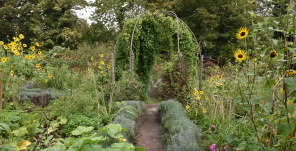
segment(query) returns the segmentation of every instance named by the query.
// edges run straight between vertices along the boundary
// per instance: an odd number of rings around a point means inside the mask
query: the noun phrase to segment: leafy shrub
[[[136,141],[135,127],[137,126],[136,120],[140,117],[144,115],[147,111],[147,109],[144,103],[139,101],[125,101],[127,102],[123,102],[123,104],[121,107],[121,108],[117,114],[114,119],[111,123],[118,124],[119,124],[124,128],[128,130],[124,132],[123,133],[124,138],[128,139],[129,142],[135,143]]]
[[[159,104],[158,111],[158,115],[161,116],[162,128],[164,130],[165,134],[166,150],[171,151],[195,151],[199,149],[198,142],[200,138],[201,134],[201,132],[199,128],[186,116],[183,110],[182,104],[176,101],[172,100],[168,100],[163,102]]]
[[[68,121],[66,125],[65,123],[65,125],[61,131],[67,136],[71,136],[71,131],[72,131],[78,127],[79,126],[87,126],[85,127],[92,126],[96,126],[98,121],[94,118],[91,118],[84,115],[71,115],[69,116],[68,117]]]

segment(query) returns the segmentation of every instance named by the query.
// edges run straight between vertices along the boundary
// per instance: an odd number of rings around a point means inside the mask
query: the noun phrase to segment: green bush
[[[62,130],[60,131],[62,132],[67,136],[72,136],[71,131],[75,130],[78,126],[82,126],[87,127],[92,126],[96,126],[98,122],[99,121],[94,118],[91,118],[84,115],[70,115],[69,117],[68,115],[68,120],[67,124],[64,125]]]
[[[128,131],[123,132],[123,135],[129,142],[136,143],[137,139],[136,141],[135,127],[137,126],[137,120],[140,116],[141,117],[146,114],[147,110],[147,109],[144,103],[139,101],[125,101],[127,102],[123,102],[123,104],[121,107],[121,108],[117,114],[114,118],[114,119],[111,123],[115,124],[119,124],[124,128],[128,130]]]
[[[158,111],[158,115],[161,116],[162,128],[164,132],[164,137],[166,145],[166,150],[169,151],[194,151],[199,150],[198,142],[200,138],[201,134],[201,130],[185,115],[182,104],[176,101],[172,100],[167,100],[169,101],[163,101],[163,102],[159,104]]]

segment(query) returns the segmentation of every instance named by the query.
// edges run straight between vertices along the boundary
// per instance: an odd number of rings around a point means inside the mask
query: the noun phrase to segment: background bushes
[[[165,146],[166,150],[169,151],[194,151],[199,150],[199,148],[198,143],[201,135],[201,131],[184,113],[182,104],[176,101],[172,100],[167,100],[169,101],[164,101],[159,104],[158,109],[158,114],[161,118],[162,128],[164,136]]]

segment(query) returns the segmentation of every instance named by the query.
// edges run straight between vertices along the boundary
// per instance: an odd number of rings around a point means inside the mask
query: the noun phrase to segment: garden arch
[[[155,57],[161,53],[166,53],[170,54],[175,52],[179,55],[173,59],[175,64],[180,68],[185,69],[188,77],[187,85],[191,85],[194,84],[194,80],[197,76],[197,65],[198,55],[201,53],[199,45],[194,35],[186,24],[178,18],[176,14],[172,12],[163,12],[158,14],[146,13],[142,14],[136,18],[129,19],[125,21],[122,33],[119,36],[116,48],[115,59],[116,74],[117,80],[121,76],[123,71],[130,71],[131,77],[132,78],[135,72],[144,86],[145,94],[147,92],[149,86],[151,70],[155,60]],[[175,18],[170,17],[165,15],[173,15]]]

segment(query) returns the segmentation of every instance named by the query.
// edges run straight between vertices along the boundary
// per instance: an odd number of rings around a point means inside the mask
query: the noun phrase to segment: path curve
[[[139,129],[137,137],[138,139],[137,146],[139,147],[143,147],[147,150],[145,151],[163,151],[163,147],[161,133],[161,127],[159,122],[156,117],[157,109],[158,104],[146,104],[148,110],[147,115],[147,117],[142,121],[141,126]]]

